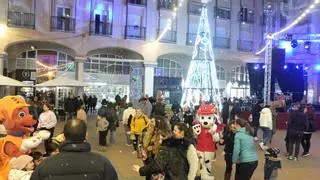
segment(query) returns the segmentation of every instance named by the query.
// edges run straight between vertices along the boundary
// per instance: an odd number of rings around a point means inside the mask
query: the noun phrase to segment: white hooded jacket
[[[273,127],[272,123],[273,125],[272,120],[272,113],[270,109],[271,108],[263,108],[261,112],[260,113],[260,117],[259,121],[260,123],[260,127],[265,127],[270,129],[271,131]]]

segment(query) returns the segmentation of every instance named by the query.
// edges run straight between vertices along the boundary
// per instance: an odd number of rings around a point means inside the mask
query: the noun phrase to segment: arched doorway
[[[42,41],[26,41],[22,42],[16,42],[8,45],[5,49],[8,55],[8,76],[32,85],[41,83],[48,80],[52,79],[59,75],[67,72],[71,72],[75,75],[74,62],[75,51],[72,49],[63,45],[54,42]],[[16,94],[21,93],[27,96],[34,96],[34,88],[15,88]]]
[[[172,53],[174,54],[168,54],[159,56],[157,60],[157,67],[155,68],[154,79],[154,88],[155,92],[159,91],[163,92],[166,98],[166,102],[169,103],[174,103],[175,101],[179,102],[181,101],[182,93],[182,88],[183,80],[185,77],[187,73],[188,64],[190,63],[191,57],[188,56],[183,54],[176,54]]]
[[[85,88],[85,92],[91,95],[96,95],[98,99],[98,102],[104,99],[113,102],[115,101],[115,96],[118,95],[122,97],[126,96],[131,98],[134,97],[140,97],[143,93],[142,94],[143,86],[143,56],[136,52],[131,50],[122,48],[114,47],[107,47],[109,48],[104,48],[90,51],[88,54],[88,60],[84,64],[84,82],[90,82],[91,85]],[[135,101],[132,98],[131,101]]]

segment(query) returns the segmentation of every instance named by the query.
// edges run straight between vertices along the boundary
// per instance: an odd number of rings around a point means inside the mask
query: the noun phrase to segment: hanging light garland
[[[314,2],[299,16],[291,23],[287,26],[279,31],[274,33],[270,35],[267,36],[271,36],[272,40],[273,39],[277,36],[287,31],[292,28],[304,19],[307,15],[311,13],[311,12],[320,2],[320,0],[314,0]],[[265,51],[267,47],[270,44],[266,44],[260,51],[256,52],[256,55],[258,55]]]
[[[171,30],[172,23],[176,18],[179,6],[180,7],[182,7],[184,0],[180,0],[179,3],[178,7],[177,8],[174,4],[173,9],[171,16],[172,16],[171,18],[167,20],[167,23],[164,29],[159,36],[154,42],[159,42],[166,33],[170,30]]]

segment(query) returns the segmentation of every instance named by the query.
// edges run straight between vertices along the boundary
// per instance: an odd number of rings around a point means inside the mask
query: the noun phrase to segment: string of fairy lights
[[[281,34],[289,30],[295,26],[304,19],[307,15],[311,13],[311,12],[320,2],[320,0],[314,0],[302,13],[292,22],[290,24],[279,31],[268,35],[270,37],[273,39],[274,39]],[[265,51],[269,44],[268,42],[262,49],[256,52],[256,55],[258,55]]]

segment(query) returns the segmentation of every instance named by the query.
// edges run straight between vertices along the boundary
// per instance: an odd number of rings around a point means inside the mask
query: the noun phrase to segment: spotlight
[[[35,50],[38,49],[34,46],[30,46],[31,50]]]
[[[255,65],[254,68],[256,70],[260,69],[259,68],[259,65]]]
[[[315,69],[316,71],[320,71],[320,64],[316,64],[318,65],[315,65]]]
[[[307,70],[310,68],[307,66],[305,66],[304,69]]]
[[[306,49],[310,49],[311,43],[310,41],[305,41],[304,44],[304,48]]]
[[[284,65],[284,69],[287,69],[289,67],[286,65]]]
[[[299,65],[296,65],[296,69],[299,69]]]
[[[262,68],[265,69],[266,66],[264,64]]]
[[[296,48],[298,45],[298,41],[296,40],[292,40],[291,42],[291,46],[292,48]]]

